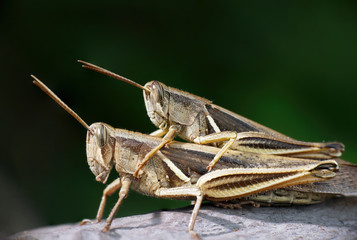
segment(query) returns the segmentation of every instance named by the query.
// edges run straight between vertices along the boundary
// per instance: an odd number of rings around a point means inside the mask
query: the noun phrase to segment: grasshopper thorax
[[[105,183],[114,164],[113,155],[114,157],[115,141],[114,136],[115,132],[114,128],[104,123],[94,123],[89,127],[90,131],[87,132],[86,149],[87,155],[87,159],[90,169],[96,177],[96,180]]]
[[[168,110],[169,102],[169,94],[167,91],[167,86],[157,81],[153,81],[146,83],[144,87],[150,91],[143,91],[145,104],[147,111],[148,116],[155,126],[162,128],[166,125],[167,120],[169,117],[169,108]]]

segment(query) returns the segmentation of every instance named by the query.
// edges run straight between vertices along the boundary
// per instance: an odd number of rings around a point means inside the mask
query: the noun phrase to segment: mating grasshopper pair
[[[303,203],[314,203],[314,200],[322,200],[325,195],[346,193],[346,192],[337,185],[345,179],[339,174],[335,177],[339,162],[332,160],[315,161],[308,159],[301,159],[226,150],[224,155],[220,156],[220,160],[213,171],[208,174],[205,168],[222,149],[218,148],[187,143],[171,142],[169,146],[162,145],[162,139],[160,138],[113,128],[103,123],[96,123],[89,126],[82,120],[37,79],[35,83],[40,87],[79,121],[88,130],[87,137],[87,159],[91,170],[95,175],[97,180],[105,183],[113,166],[114,166],[121,177],[108,185],[104,191],[97,216],[97,222],[102,219],[106,198],[120,188],[118,201],[108,217],[104,231],[109,230],[111,222],[123,200],[127,195],[130,186],[135,190],[144,194],[163,198],[186,199],[192,199],[196,201],[194,209],[189,226],[190,233],[194,234],[193,227],[203,198],[216,202],[231,200],[233,205],[236,199],[244,197],[249,201],[272,202],[283,203],[282,198],[278,201],[259,193],[275,189],[298,185],[300,193],[311,192]],[[155,152],[146,164],[142,164],[142,173],[140,178],[133,177],[144,157],[151,153],[154,148]],[[289,203],[300,203],[296,197],[296,190],[287,188],[288,196],[284,201]],[[326,180],[332,178],[329,182],[336,180],[332,187],[323,188],[311,183]],[[356,176],[356,168],[342,162],[341,168]],[[356,184],[353,182],[346,185],[347,193],[356,192]],[[338,144],[331,144],[333,148],[341,150]],[[284,196],[280,191],[271,193]]]

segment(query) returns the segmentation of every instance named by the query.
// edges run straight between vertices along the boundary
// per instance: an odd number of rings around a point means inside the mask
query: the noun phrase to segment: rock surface
[[[195,230],[202,239],[312,239],[357,239],[357,197],[331,199],[321,204],[308,206],[278,207],[265,207],[257,208],[246,206],[242,209],[222,209],[207,205],[202,206],[195,225]],[[191,239],[186,230],[191,216],[192,208],[188,207],[183,209],[155,212],[146,214],[114,219],[111,230],[107,233],[100,232],[106,222],[81,226],[77,223],[54,226],[50,226],[18,233],[7,238],[12,240],[17,239],[29,240],[40,239],[58,239],[62,240],[99,239],[107,240],[118,239],[135,239],[139,240],[158,239]]]

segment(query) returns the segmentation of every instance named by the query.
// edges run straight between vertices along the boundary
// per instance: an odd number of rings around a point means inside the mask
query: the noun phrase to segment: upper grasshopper
[[[96,71],[131,84],[142,89],[147,113],[150,119],[159,129],[150,135],[161,136],[165,135],[159,145],[148,153],[136,171],[136,176],[141,167],[161,148],[172,141],[176,135],[188,141],[200,144],[211,144],[215,143],[221,149],[209,164],[207,168],[210,171],[220,158],[229,148],[242,151],[296,157],[301,158],[326,159],[340,157],[344,149],[344,144],[337,142],[331,142],[321,143],[298,141],[228,110],[214,104],[210,101],[201,97],[167,86],[160,82],[156,81],[152,81],[147,83],[143,86],[126,78],[92,64],[79,60],[83,67]]]
[[[138,164],[144,157],[150,151],[161,142],[161,138],[114,128],[104,123],[95,123],[89,126],[40,81],[32,75],[35,80],[34,83],[49,95],[84,126],[87,130],[87,159],[90,169],[98,181],[105,183],[114,166],[120,177],[115,180],[104,189],[102,198],[96,218],[98,222],[102,219],[107,197],[111,195],[120,188],[118,200],[111,212],[103,231],[108,231],[112,221],[122,202],[126,197],[130,187],[139,192],[144,194],[162,198],[181,199],[191,199],[196,201],[188,229],[193,236],[197,236],[193,230],[196,217],[203,199],[207,199],[216,202],[231,200],[270,190],[331,179],[336,176],[338,165],[336,161],[332,160],[319,161],[304,159],[296,159],[277,156],[229,151],[222,158],[223,165],[218,165],[221,169],[206,173],[200,174],[202,164],[207,164],[220,150],[219,148],[188,143],[173,142],[170,146],[157,151],[143,168],[142,178],[135,178],[134,173]],[[200,164],[184,160],[190,156],[194,157],[198,161],[203,160]],[[84,220],[82,224],[86,223],[90,220]],[[185,153],[177,156],[178,152]],[[198,180],[191,176],[198,176]]]

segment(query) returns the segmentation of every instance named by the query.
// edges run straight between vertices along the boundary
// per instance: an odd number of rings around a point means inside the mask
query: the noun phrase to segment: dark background
[[[21,1],[3,1],[0,6],[0,63],[2,84],[0,90],[1,117],[0,204],[0,237],[14,232],[44,225],[77,222],[85,218],[94,218],[104,186],[95,180],[87,165],[85,153],[85,140],[86,130],[34,85],[29,75],[34,74],[55,92],[89,124],[100,120],[119,128],[149,133],[155,130],[146,114],[141,90],[82,68],[76,60],[81,59],[104,67],[143,84],[151,80],[158,80],[166,84],[207,98],[224,107],[297,139],[309,141],[340,141],[346,144],[344,159],[357,163],[356,137],[357,21],[357,5],[355,1],[274,1],[252,1],[245,3],[234,1],[143,1]],[[154,210],[187,205],[187,202],[163,201],[131,193],[120,209],[118,216],[142,213]],[[117,197],[116,193],[108,203],[107,211],[111,208]],[[115,179],[115,172],[110,179]]]

